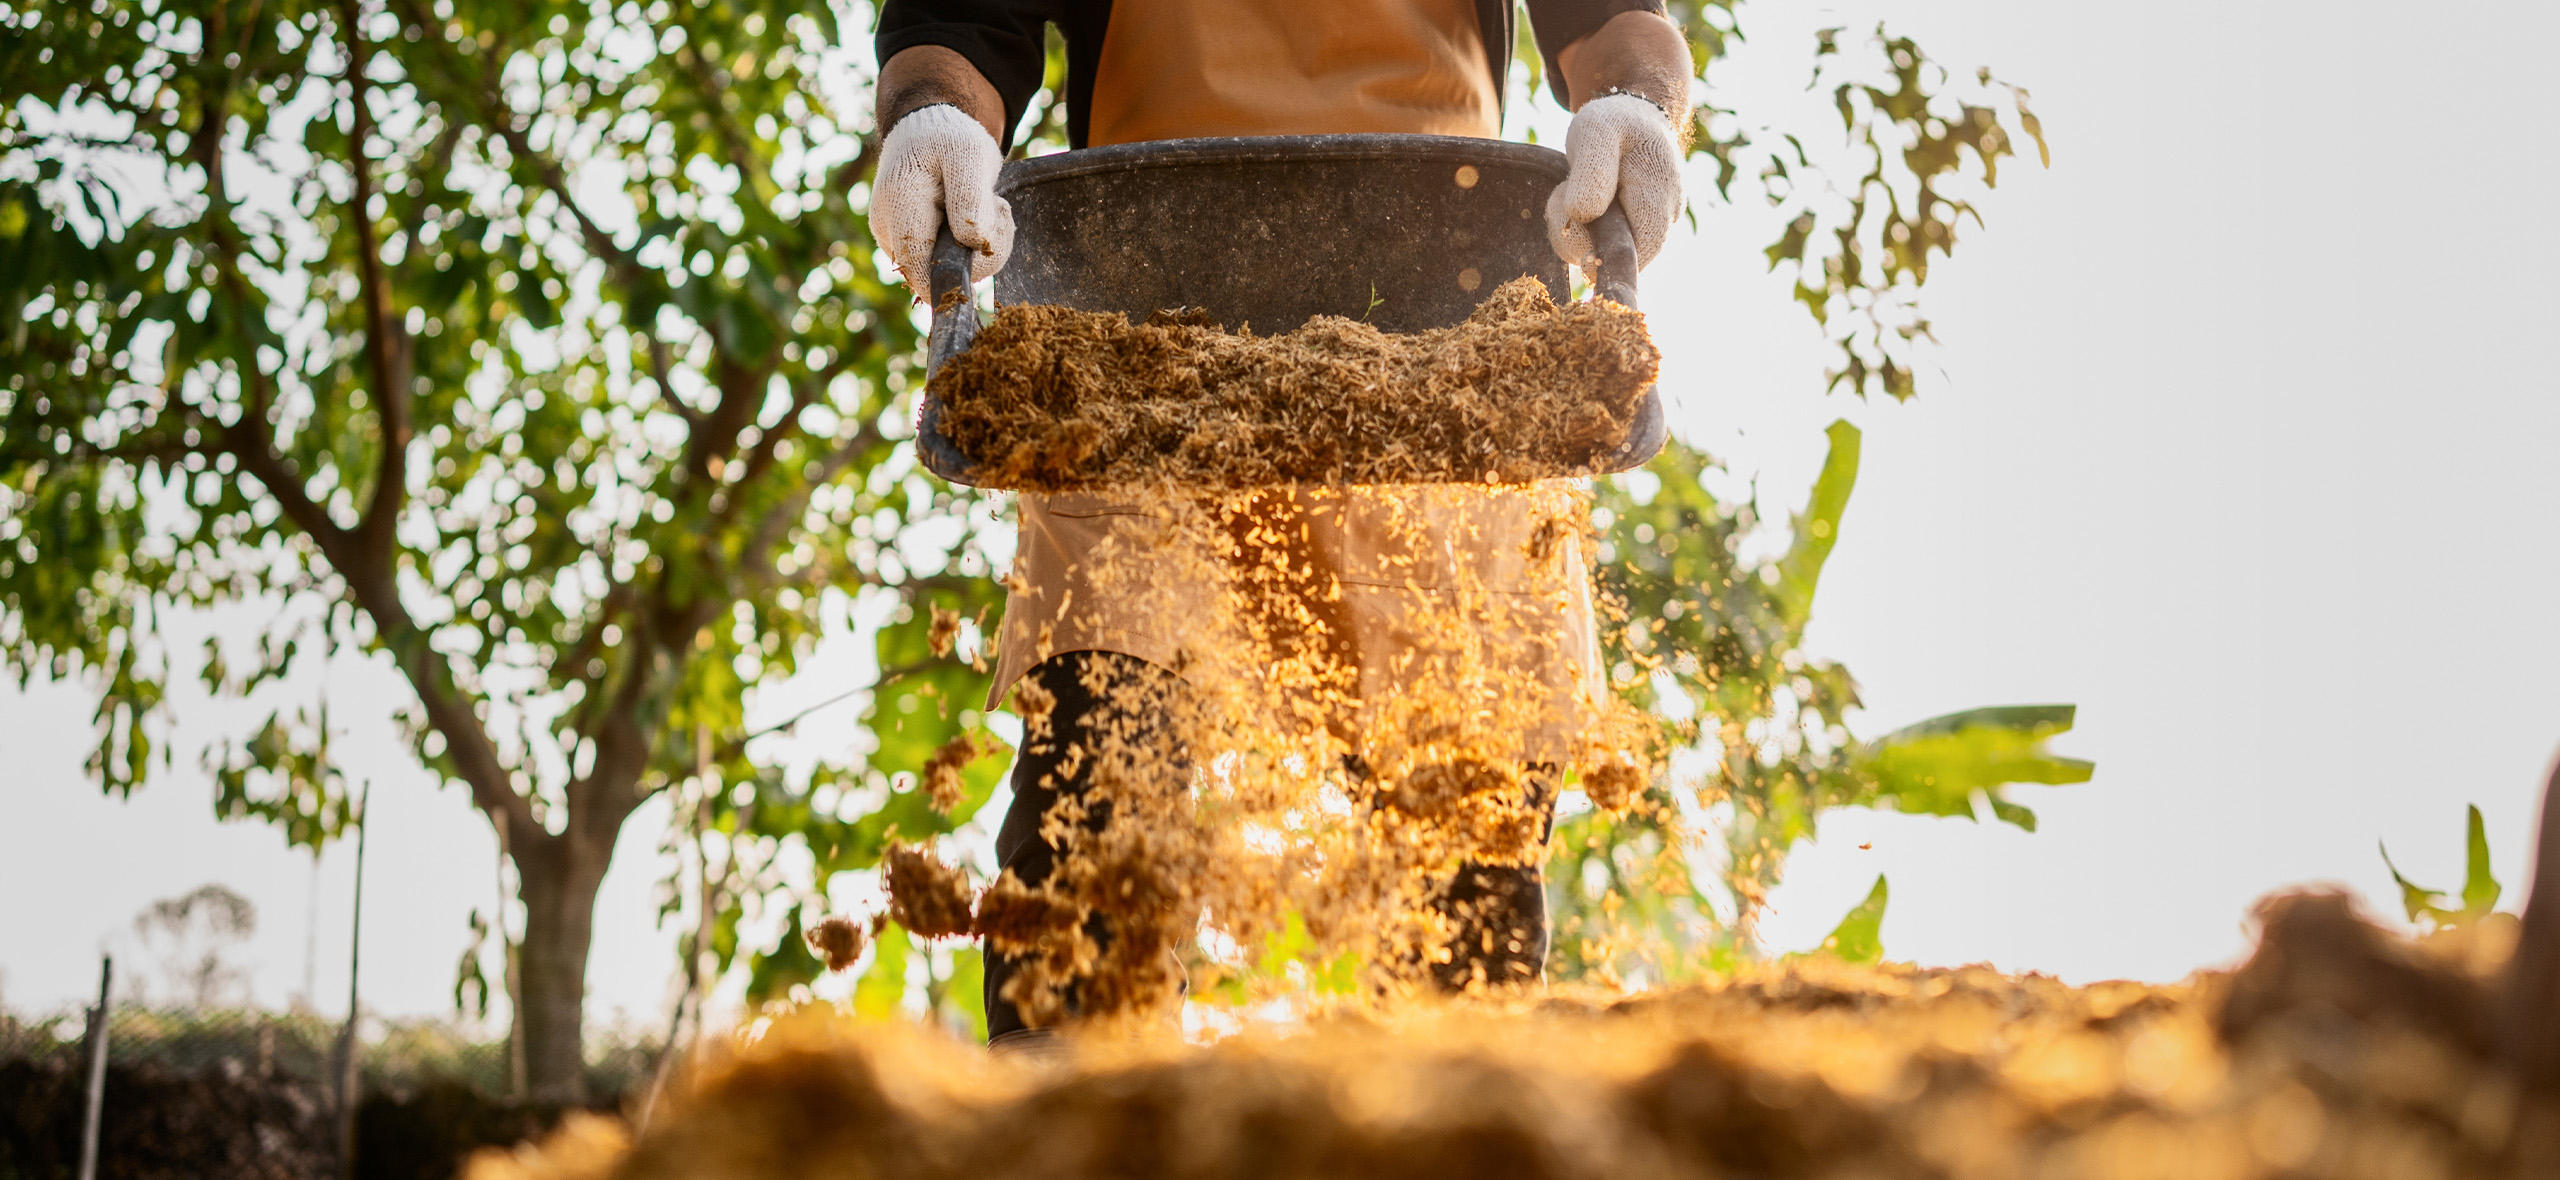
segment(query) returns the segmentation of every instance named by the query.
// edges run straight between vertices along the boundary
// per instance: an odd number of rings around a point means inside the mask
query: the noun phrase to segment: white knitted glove
[[[947,216],[956,240],[976,251],[971,276],[978,281],[997,273],[1009,258],[1015,227],[1009,204],[995,195],[994,186],[1003,161],[1001,149],[981,124],[955,106],[940,104],[914,110],[897,122],[884,141],[871,199],[870,224],[874,234],[920,300],[927,291],[930,260],[938,231]]]
[[[1612,94],[1586,102],[1570,121],[1567,136],[1568,177],[1552,191],[1546,211],[1551,242],[1562,260],[1590,271],[1596,262],[1585,224],[1603,214],[1614,200],[1625,206],[1642,266],[1657,256],[1682,208],[1681,156],[1673,130],[1663,112],[1645,99],[1627,94]]]

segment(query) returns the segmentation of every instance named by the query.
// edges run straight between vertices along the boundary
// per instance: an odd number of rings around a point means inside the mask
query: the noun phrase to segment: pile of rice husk
[[[1404,336],[1339,317],[1321,317],[1278,337],[1226,331],[1201,317],[1162,313],[1135,325],[1122,315],[1035,304],[1002,308],[969,349],[937,371],[929,388],[942,402],[941,430],[977,467],[984,486],[1048,492],[1161,482],[1226,489],[1302,484],[1513,483],[1578,474],[1623,444],[1660,361],[1640,313],[1602,300],[1557,306],[1537,279],[1523,277],[1499,288],[1463,324]]]
[[[1235,1177],[1946,1178],[1950,1180],[2341,1180],[2548,1176],[2560,1161],[2560,1099],[2517,1085],[2493,1063],[2490,981],[2514,936],[2509,919],[2415,943],[2365,923],[2340,894],[2299,894],[2265,904],[2261,948],[2242,970],[2161,986],[2116,981],[2075,988],[2039,975],[1808,960],[1629,998],[1427,1005],[1386,1012],[1336,1011],[1198,1046],[1122,1030],[1084,1035],[1062,1060],[993,1059],[929,1031],[810,1015],[779,1021],[687,1073],[635,1138],[619,1120],[581,1120],[539,1145],[476,1158],[467,1180],[676,1177]]]

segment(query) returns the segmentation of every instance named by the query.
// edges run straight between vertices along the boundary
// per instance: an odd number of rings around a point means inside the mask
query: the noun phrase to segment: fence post
[[[352,1180],[355,1174],[356,1119],[360,1098],[360,1074],[358,1024],[360,1013],[358,980],[365,853],[369,831],[370,779],[362,788],[355,821],[357,837],[351,925],[349,1010],[338,1044],[338,1174],[341,1180]]]
[[[526,1042],[517,943],[509,929],[509,896],[506,873],[509,857],[508,827],[502,818],[493,815],[492,822],[497,840],[498,855],[495,863],[497,900],[492,923],[500,937],[503,956],[503,983],[507,990],[509,1017],[508,1046],[508,1098],[522,1102],[527,1092]]]
[[[95,1180],[99,1151],[108,1050],[110,1001],[112,978],[112,956],[102,955],[101,980],[98,1004],[90,1014],[85,1113],[77,1180]]]

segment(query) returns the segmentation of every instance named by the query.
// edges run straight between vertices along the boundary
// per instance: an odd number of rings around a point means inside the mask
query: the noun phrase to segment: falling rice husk
[[[1499,288],[1463,324],[1411,334],[1391,334],[1359,321],[1324,316],[1276,337],[1226,331],[1202,318],[1161,313],[1139,324],[1122,315],[1038,304],[1003,307],[970,348],[936,372],[931,388],[943,403],[941,430],[976,467],[974,483],[1042,492],[1172,481],[1188,488],[1244,488],[1300,484],[1517,483],[1582,473],[1623,443],[1660,362],[1640,313],[1602,300],[1557,305],[1537,279],[1521,278]]]
[[[890,916],[910,933],[929,938],[964,935],[973,931],[972,894],[965,871],[936,859],[929,850],[892,840],[885,851],[885,881],[890,897]]]
[[[817,954],[832,973],[848,970],[860,957],[867,940],[863,927],[846,916],[832,915],[821,920],[808,930],[805,937],[812,951]]]
[[[919,779],[934,809],[944,815],[949,816],[961,803],[965,790],[964,769],[986,751],[975,734],[964,733],[943,744],[928,758],[919,772]]]
[[[1124,525],[1084,557],[1083,590],[1167,623],[1175,654],[1150,674],[1117,677],[1091,665],[1081,688],[1102,706],[1074,731],[1051,732],[1052,696],[1033,679],[1014,689],[1030,750],[1053,749],[1090,786],[1044,815],[1042,831],[1059,853],[1057,872],[1035,886],[1005,878],[979,904],[979,931],[1019,963],[1001,993],[1033,1024],[1169,1013],[1186,992],[1248,970],[1256,949],[1285,936],[1312,962],[1349,963],[1359,992],[1383,1005],[1445,985],[1497,990],[1536,982],[1487,944],[1463,955],[1449,940],[1486,911],[1451,892],[1463,870],[1533,866],[1544,856],[1549,806],[1577,787],[1611,811],[1634,807],[1663,765],[1644,725],[1598,675],[1593,640],[1568,605],[1588,589],[1590,510],[1582,488],[1556,481],[1514,488],[1449,485],[1207,492],[1163,487],[1116,489],[1110,510]],[[1361,530],[1385,556],[1351,588],[1308,563],[1307,536]],[[1391,619],[1389,652],[1356,650],[1360,619]]]

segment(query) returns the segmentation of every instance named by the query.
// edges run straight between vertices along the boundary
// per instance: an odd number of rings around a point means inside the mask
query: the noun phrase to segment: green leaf
[[[2395,883],[2399,887],[2407,920],[2415,923],[2423,918],[2437,920],[2454,912],[2439,906],[2435,903],[2445,895],[2442,891],[2425,889],[2411,882],[2402,875],[2390,858],[2385,844],[2378,840],[2377,846]]]
[[[1881,926],[1890,896],[1886,875],[1880,874],[1866,898],[1849,912],[1823,941],[1815,953],[1858,964],[1873,964],[1881,961],[1884,953],[1881,937]]]
[[[2475,804],[2468,808],[2466,864],[2466,878],[2462,893],[2464,917],[2475,919],[2492,913],[2503,889],[2492,873],[2482,814]]]
[[[1786,556],[1778,564],[1781,614],[1794,631],[1800,632],[1809,619],[1821,572],[1837,541],[1840,523],[1856,481],[1862,450],[1862,432],[1846,420],[1835,420],[1826,431],[1831,446],[1804,511],[1795,518],[1795,535]]]
[[[1255,974],[1265,978],[1279,978],[1284,974],[1288,964],[1296,960],[1313,944],[1300,915],[1293,911],[1284,916],[1282,929],[1265,937],[1263,952],[1255,964]]]
[[[1317,966],[1313,973],[1313,985],[1319,994],[1345,996],[1353,994],[1358,988],[1358,973],[1363,961],[1359,953],[1346,951],[1329,962]]]
[[[2069,704],[1981,708],[1937,717],[1894,731],[1861,746],[1852,763],[1873,780],[1876,805],[1908,813],[1970,818],[1976,793],[1987,795],[1994,816],[2027,831],[2036,830],[2033,812],[2003,796],[2007,785],[2019,783],[2058,785],[2087,782],[2095,769],[2089,761],[2057,756],[2046,750],[2047,739],[2072,727],[2077,708]]]
[[[2037,817],[2031,809],[2002,798],[1994,797],[1989,800],[1990,807],[1996,818],[2030,833],[2037,831]]]
[[[1715,460],[1674,440],[1646,469],[1649,479],[1616,478],[1595,484],[1595,517],[1604,529],[1600,587],[1625,613],[1601,635],[1616,690],[1627,703],[1655,715],[1662,752],[1694,750],[1713,756],[1719,770],[1697,788],[1702,802],[1730,807],[1719,890],[1709,891],[1696,871],[1665,857],[1676,835],[1643,809],[1614,820],[1585,815],[1559,824],[1548,890],[1557,939],[1549,970],[1555,978],[1613,978],[1636,972],[1660,981],[1757,958],[1748,929],[1798,841],[1816,837],[1821,816],[1840,807],[1865,807],[1972,819],[1985,805],[1997,820],[2033,832],[2036,813],[2003,793],[2013,784],[2087,782],[2092,764],[2052,753],[2045,743],[2075,720],[2071,705],[1982,708],[1935,718],[1873,740],[1850,736],[1846,718],[1860,704],[1857,680],[1840,664],[1807,656],[1801,638],[1855,485],[1863,439],[1853,424],[1832,425],[1829,454],[1784,552],[1773,560],[1745,559],[1763,522],[1759,501],[1723,503],[1706,486]]]
[[[489,1010],[492,988],[480,961],[491,927],[476,907],[469,916],[470,940],[458,961],[453,993],[455,1013],[486,1019]]]
[[[1812,234],[1818,223],[1814,215],[1808,211],[1792,221],[1779,239],[1764,251],[1771,269],[1786,261],[1801,262]]]
[[[2463,926],[2493,912],[2503,889],[2492,874],[2484,821],[2476,804],[2468,808],[2466,840],[2466,872],[2459,910],[2442,904],[2447,892],[2423,888],[2408,880],[2397,868],[2382,840],[2376,844],[2399,891],[2407,919],[2414,923],[2423,920],[2440,928]]]

